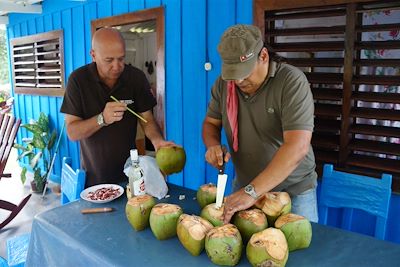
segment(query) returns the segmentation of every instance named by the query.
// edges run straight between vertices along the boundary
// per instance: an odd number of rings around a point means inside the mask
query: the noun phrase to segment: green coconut
[[[207,205],[202,209],[202,210],[200,214],[201,217],[207,220],[212,224],[215,226],[220,226],[224,224],[223,221],[223,214],[224,208],[223,206],[219,208],[216,207],[216,203],[212,203]]]
[[[179,216],[184,212],[181,207],[177,205],[173,204],[164,203],[160,203],[155,205],[151,211],[150,216],[149,223],[150,221],[150,227],[153,233],[158,240],[164,240],[176,236],[177,230],[177,224]]]
[[[281,216],[277,219],[275,223],[275,227],[281,230],[284,234],[286,238],[288,243],[289,251],[292,251],[300,249],[308,248],[311,242],[312,236],[312,228],[310,222],[304,217],[293,213],[289,213]]]
[[[127,218],[129,222],[136,231],[140,231],[144,229],[149,226],[149,218],[151,210],[156,203],[155,199],[149,195],[143,195],[139,196],[135,196],[129,199],[126,205],[125,211]]]
[[[199,187],[196,197],[199,204],[201,208],[204,208],[206,205],[217,202],[216,201],[216,197],[217,189],[216,185],[209,183],[210,184],[205,184]]]
[[[205,243],[205,237],[207,232],[213,228],[212,224],[206,220],[198,216],[195,215],[181,214],[178,220],[177,229],[177,234],[178,238],[182,244],[193,256],[197,256],[203,251]]]
[[[261,197],[256,203],[255,206],[263,211],[266,215],[268,220],[268,224],[272,226],[275,222],[278,217],[282,215],[290,213],[291,209],[291,198],[287,192],[268,192]]]
[[[249,261],[253,266],[269,266],[278,267],[285,266],[288,258],[289,253],[288,246],[285,236],[281,230],[270,227],[260,232],[256,233],[252,236],[247,244],[246,250],[246,254]]]
[[[259,209],[255,208],[252,209],[239,211],[234,215],[233,224],[237,227],[241,234],[243,240],[246,244],[253,234],[262,231],[268,227],[268,223],[266,215]]]
[[[163,147],[159,149],[156,153],[156,161],[160,169],[164,174],[168,175],[174,173],[178,173],[184,168],[186,160],[186,156],[185,152],[183,148],[178,146],[171,146],[169,147]]]
[[[212,228],[206,235],[205,244],[205,249],[209,258],[210,258],[213,263],[219,265],[232,266],[236,265],[239,261],[241,257],[243,246],[242,239],[239,230],[232,224],[227,224],[222,226]]]

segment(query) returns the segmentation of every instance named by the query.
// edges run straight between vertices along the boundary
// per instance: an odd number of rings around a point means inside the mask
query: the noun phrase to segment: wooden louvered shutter
[[[400,18],[400,1],[324,1],[324,5],[315,1],[308,1],[311,6],[304,2],[283,0],[279,1],[255,1],[255,23],[265,31],[265,40],[272,50],[286,58],[288,63],[298,67],[304,71],[310,83],[315,101],[315,126],[312,142],[317,161],[319,173],[323,163],[334,163],[340,170],[378,177],[384,172],[394,174],[393,189],[400,192],[400,32],[400,20],[376,23],[367,19],[372,14],[392,12],[395,18]],[[387,35],[391,32],[393,39],[370,40],[367,34],[374,33],[377,37]],[[378,56],[381,51],[393,57]],[[371,58],[365,55],[376,55]]]
[[[60,96],[64,96],[64,83],[63,40],[63,30],[57,30],[48,32],[11,39],[10,46],[14,91],[17,94],[41,95]]]

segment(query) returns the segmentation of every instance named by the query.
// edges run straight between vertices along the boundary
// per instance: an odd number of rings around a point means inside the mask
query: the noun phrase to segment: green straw
[[[138,114],[128,107],[127,106],[127,110],[131,112],[132,114],[136,116],[140,119],[146,123],[147,123],[147,120],[146,120]],[[112,99],[116,102],[122,103],[118,99],[111,95],[110,98]]]

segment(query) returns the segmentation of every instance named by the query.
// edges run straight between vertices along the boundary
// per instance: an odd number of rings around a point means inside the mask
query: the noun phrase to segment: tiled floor
[[[32,193],[32,196],[28,202],[18,215],[4,228],[0,232],[0,256],[6,259],[6,240],[10,238],[21,234],[30,232],[33,218],[35,215],[42,212],[60,205],[60,197],[52,191],[55,184],[50,183],[44,199],[41,194]],[[23,186],[20,180],[20,168],[16,160],[17,156],[15,149],[13,149],[7,162],[5,173],[12,173],[12,178],[2,178],[0,181],[0,199],[8,201],[17,204],[26,196],[30,193],[30,185],[29,181],[32,177],[28,174],[28,180]],[[9,212],[4,210],[0,210],[0,221],[3,221],[9,214]]]

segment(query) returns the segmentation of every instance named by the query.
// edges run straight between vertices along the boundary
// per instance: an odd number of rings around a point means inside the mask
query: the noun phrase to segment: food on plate
[[[155,199],[152,196],[144,194],[146,195],[134,196],[130,198],[126,205],[125,211],[127,218],[129,222],[136,231],[140,231],[144,229],[149,226],[149,218],[151,210],[156,203]]]
[[[277,218],[280,216],[291,212],[291,198],[287,192],[268,192],[261,197],[256,203],[255,206],[263,211],[267,216],[269,226],[273,226]]]
[[[205,249],[208,256],[214,264],[221,265],[232,266],[236,265],[239,261],[241,257],[243,246],[242,239],[239,230],[232,224],[228,224],[221,226],[212,228],[206,235],[205,244]]]
[[[203,208],[207,205],[216,202],[216,198],[217,188],[215,184],[209,183],[210,184],[205,184],[199,187],[199,188],[196,195],[197,202],[198,202],[201,208]]]
[[[179,172],[184,168],[186,160],[186,156],[185,152],[183,148],[178,146],[171,146],[169,147],[163,147],[159,149],[156,153],[156,160],[157,164],[162,172],[167,175],[174,173],[178,173]]]
[[[177,229],[177,234],[178,238],[182,244],[193,256],[197,256],[203,251],[205,243],[205,238],[206,234],[209,230],[213,228],[212,224],[206,220],[198,216],[195,215],[181,214],[178,220]]]
[[[234,216],[233,220],[233,224],[237,227],[241,234],[243,240],[246,244],[253,234],[262,231],[268,227],[268,223],[266,215],[259,209],[255,208],[252,209],[244,210],[237,212]]]
[[[248,243],[246,248],[246,252],[247,258],[252,265],[253,266],[271,266],[278,267],[285,266],[288,258],[289,253],[288,246],[285,236],[281,230],[270,227],[260,232],[253,234]]]
[[[151,229],[153,233],[158,240],[164,240],[176,236],[177,230],[177,224],[179,216],[184,212],[181,207],[177,205],[173,204],[164,203],[160,203],[155,205],[151,211],[149,220]]]
[[[119,196],[121,193],[119,189],[120,188],[107,187],[103,187],[98,189],[97,190],[88,192],[87,196],[85,196],[89,199],[94,200],[106,200],[113,199]]]
[[[293,213],[289,213],[281,216],[277,219],[275,223],[275,227],[281,230],[284,234],[287,240],[289,249],[290,252],[299,249],[308,248],[311,242],[312,236],[312,228],[309,220],[302,216]]]

